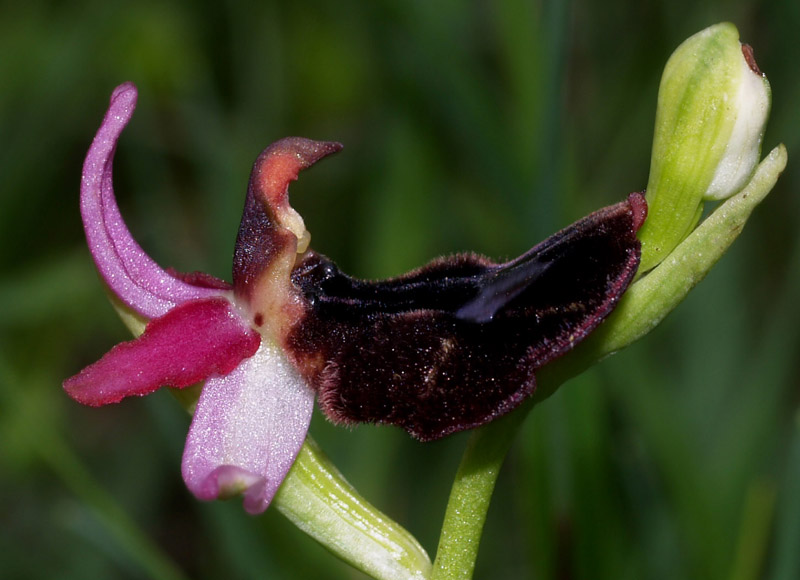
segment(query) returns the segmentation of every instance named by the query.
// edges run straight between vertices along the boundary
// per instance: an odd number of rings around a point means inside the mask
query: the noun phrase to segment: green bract
[[[379,580],[420,580],[430,577],[431,563],[426,552],[412,535],[361,497],[317,446],[309,435],[289,474],[275,497],[276,507],[293,523],[346,562]]]
[[[770,91],[768,81],[758,70],[749,47],[740,43],[737,28],[727,22],[710,27],[692,36],[678,47],[666,65],[659,91],[650,174],[646,196],[649,207],[649,215],[639,234],[643,246],[640,273],[644,273],[662,261],[693,229],[702,213],[703,201],[724,199],[740,190],[746,183],[758,161],[764,129],[770,106]]]

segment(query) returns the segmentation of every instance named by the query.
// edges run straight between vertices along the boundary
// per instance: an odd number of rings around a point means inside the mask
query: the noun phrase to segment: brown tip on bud
[[[645,196],[645,192],[634,192],[629,195],[628,202],[631,208],[633,219],[633,225],[634,231],[638,231],[643,224],[647,216],[648,208]]]
[[[764,74],[759,68],[755,60],[753,48],[749,44],[743,43],[741,47],[743,55],[750,69],[756,74],[760,76],[764,76]]]

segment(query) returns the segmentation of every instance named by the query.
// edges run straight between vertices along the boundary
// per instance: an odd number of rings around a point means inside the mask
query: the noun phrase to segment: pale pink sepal
[[[133,84],[126,83],[117,87],[111,96],[109,108],[90,148],[84,164],[81,185],[81,213],[88,244],[97,268],[111,291],[127,305],[147,318],[157,318],[178,304],[190,300],[223,295],[225,290],[190,284],[171,275],[155,263],[142,249],[134,239],[122,218],[115,199],[112,180],[112,164],[117,142],[122,131],[129,121],[136,106],[137,90]]]
[[[226,376],[210,378],[205,384],[196,409],[187,440],[182,463],[183,476],[187,486],[198,499],[209,500],[230,497],[239,493],[244,494],[244,507],[251,514],[261,513],[266,509],[294,461],[306,436],[313,407],[314,394],[277,345],[263,341],[258,352]]]
[[[212,375],[229,373],[244,359],[255,354],[262,339],[239,315],[233,305],[222,297],[187,302],[175,307],[163,316],[152,320],[140,337],[132,341],[118,344],[98,361],[64,382],[64,388],[72,398],[83,404],[97,406],[117,402],[127,396],[148,394],[165,385],[185,387],[203,380]]]

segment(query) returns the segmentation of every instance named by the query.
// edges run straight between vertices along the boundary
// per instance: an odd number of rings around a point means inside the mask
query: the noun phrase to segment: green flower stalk
[[[686,40],[673,54],[666,65],[659,92],[649,181],[647,187],[648,217],[639,234],[642,245],[642,257],[639,273],[644,273],[663,260],[692,230],[700,219],[704,201],[725,199],[740,190],[747,182],[758,162],[764,130],[770,107],[770,86],[757,66],[750,46],[740,44],[737,29],[732,24],[722,23],[705,29]]]

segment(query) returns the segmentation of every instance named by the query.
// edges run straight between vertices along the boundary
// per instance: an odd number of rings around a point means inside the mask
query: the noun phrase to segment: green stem
[[[504,418],[489,424],[475,431],[470,438],[454,481],[446,511],[431,580],[468,579],[472,577],[484,524],[499,471],[512,442],[530,407],[527,405]]]

